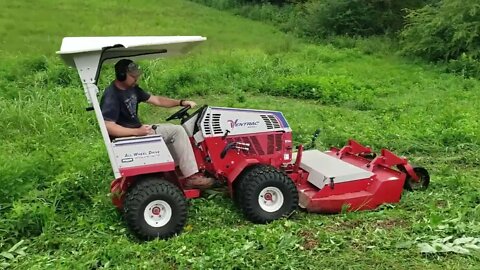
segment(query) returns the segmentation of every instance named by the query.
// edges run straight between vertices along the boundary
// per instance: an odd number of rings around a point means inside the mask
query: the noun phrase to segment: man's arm
[[[151,95],[149,99],[145,102],[161,107],[169,108],[177,106],[188,106],[192,107],[192,108],[196,106],[196,103],[192,101],[184,100],[183,99],[182,104],[180,104],[181,100],[171,99],[166,97],[158,96]]]
[[[151,127],[147,125],[144,125],[138,128],[127,128],[119,125],[112,121],[105,121],[106,127],[108,132],[110,136],[117,137],[139,136],[143,136],[147,135],[151,133]]]

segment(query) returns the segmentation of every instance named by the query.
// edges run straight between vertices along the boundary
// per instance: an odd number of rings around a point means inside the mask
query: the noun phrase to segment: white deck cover
[[[68,65],[75,67],[73,57],[80,55],[84,55],[101,52],[105,47],[117,47],[107,50],[103,55],[102,59],[116,59],[126,57],[133,59],[137,59],[159,57],[158,51],[167,51],[160,54],[163,57],[185,54],[199,43],[207,39],[201,36],[113,36],[111,37],[67,37],[63,38],[61,48],[57,52]]]
[[[334,176],[334,183],[340,183],[369,178],[373,175],[373,173],[336,158],[317,150],[309,150],[303,152],[302,159],[300,167],[310,173],[307,180],[318,188],[322,188],[330,183],[330,178]]]

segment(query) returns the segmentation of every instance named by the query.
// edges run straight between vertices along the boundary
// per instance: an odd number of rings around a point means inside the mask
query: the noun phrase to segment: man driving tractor
[[[185,106],[196,107],[196,102],[187,100],[178,100],[160,96],[156,96],[146,92],[138,86],[137,82],[142,73],[138,65],[130,59],[121,59],[115,65],[115,79],[105,90],[102,97],[100,105],[108,133],[112,139],[123,137],[136,136],[143,136],[151,134],[158,133],[162,135],[175,162],[185,179],[185,184],[187,188],[194,188],[205,189],[212,186],[214,180],[206,177],[199,173],[193,150],[186,132],[181,126],[170,124],[157,124],[155,131],[151,125],[145,125],[140,122],[138,115],[138,103],[145,102],[157,106],[167,108],[178,106]]]

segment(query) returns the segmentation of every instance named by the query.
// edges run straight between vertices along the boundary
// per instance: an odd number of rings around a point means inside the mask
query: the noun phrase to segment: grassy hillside
[[[480,121],[480,82],[443,74],[435,67],[410,63],[395,56],[379,54],[367,55],[357,49],[339,49],[326,45],[311,45],[280,33],[274,28],[184,1],[85,1],[81,4],[70,1],[34,1],[20,0],[1,4],[0,27],[0,63],[0,192],[0,266],[17,269],[116,268],[121,269],[204,269],[208,268],[313,269],[476,269],[480,262],[480,255],[472,249],[469,255],[450,253],[423,255],[416,245],[450,237],[446,241],[480,236]],[[61,37],[86,35],[203,35],[209,39],[188,57],[141,63],[145,70],[141,83],[155,94],[192,98],[201,104],[282,110],[293,127],[295,143],[305,143],[316,128],[323,129],[316,146],[322,150],[331,145],[342,146],[350,136],[378,150],[387,147],[429,169],[432,177],[431,187],[427,192],[405,193],[400,204],[384,206],[377,211],[329,215],[321,215],[299,212],[288,220],[279,220],[267,225],[255,225],[247,221],[222,191],[213,191],[198,199],[190,201],[188,225],[180,236],[167,240],[139,243],[132,239],[110,201],[109,182],[113,177],[104,146],[92,113],[85,112],[86,102],[75,71],[64,66],[53,53],[60,48]],[[144,122],[159,122],[172,111],[141,106]],[[104,87],[113,78],[111,67],[106,67],[99,86]]]
[[[280,46],[289,41],[286,37],[281,35],[272,27],[239,19],[233,16],[186,1],[156,1],[152,0],[140,1],[135,0],[126,2],[121,0],[101,1],[88,0],[84,1],[50,0],[26,1],[3,1],[0,6],[4,11],[0,16],[0,32],[2,36],[0,53],[17,57],[24,55],[42,55],[53,56],[56,50],[60,49],[61,39],[65,36],[109,36],[116,35],[120,36],[137,35],[201,35],[210,37],[208,44],[204,46],[212,50],[230,50],[234,48],[267,48]]]

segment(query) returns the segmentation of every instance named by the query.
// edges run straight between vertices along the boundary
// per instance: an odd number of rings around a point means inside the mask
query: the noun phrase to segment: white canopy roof
[[[184,54],[188,52],[200,42],[207,39],[201,36],[117,36],[115,37],[65,37],[62,42],[61,49],[57,52],[68,65],[75,67],[74,57],[78,58],[83,56],[88,57],[97,54],[102,54],[100,61],[104,60],[125,58],[136,59],[162,57]]]

